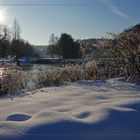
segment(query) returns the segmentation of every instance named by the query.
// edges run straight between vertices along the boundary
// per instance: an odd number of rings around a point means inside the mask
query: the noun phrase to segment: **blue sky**
[[[4,24],[11,26],[15,18],[17,18],[20,24],[21,28],[21,37],[33,44],[37,44],[44,45],[48,44],[49,37],[51,33],[56,33],[54,34],[59,35],[64,32],[71,34],[75,39],[82,38],[87,38],[100,37],[106,34],[104,32],[113,32],[118,33],[129,27],[138,23],[140,23],[140,0],[0,0],[0,11],[3,11],[3,15],[5,16]]]

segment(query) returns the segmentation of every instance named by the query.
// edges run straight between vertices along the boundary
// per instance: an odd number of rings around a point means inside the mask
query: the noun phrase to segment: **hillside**
[[[100,38],[90,38],[88,39],[84,39],[83,38],[82,43],[94,44],[97,44],[98,41],[102,39]]]

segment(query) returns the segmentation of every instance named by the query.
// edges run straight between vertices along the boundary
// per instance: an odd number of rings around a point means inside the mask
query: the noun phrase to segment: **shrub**
[[[139,38],[140,34],[140,28],[136,28],[139,26],[136,26],[132,28],[127,30],[119,35],[118,39],[117,40],[117,54],[119,58],[120,58],[123,63],[123,68],[125,73],[124,77],[125,75],[128,79],[128,81],[140,81],[140,36]]]
[[[62,70],[62,76],[65,82],[66,81],[71,82],[75,82],[81,79],[81,70],[80,66],[76,65],[72,65],[68,66],[65,66]]]
[[[63,83],[62,74],[60,69],[52,69],[54,70],[46,69],[40,69],[38,73],[37,74],[36,81],[36,85],[39,89],[40,88],[53,85],[58,85],[62,83]]]
[[[10,66],[5,66],[5,67],[1,69],[0,82],[0,95],[9,93],[13,93],[23,90],[21,89],[25,89],[27,86],[28,79],[26,78],[28,77],[27,74],[28,73],[26,73],[23,71],[22,71],[15,66],[9,65]]]
[[[38,73],[37,74],[36,80],[35,78],[37,88],[47,87],[48,86],[59,85],[65,82],[74,82],[80,80],[81,73],[80,68],[79,66],[66,66],[62,68],[52,69],[40,69]]]
[[[95,61],[93,60],[94,61],[90,61],[85,64],[85,79],[90,80],[95,80],[97,77],[97,66]]]

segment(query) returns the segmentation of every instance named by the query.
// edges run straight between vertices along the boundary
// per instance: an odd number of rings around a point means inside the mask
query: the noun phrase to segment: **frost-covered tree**
[[[117,40],[117,51],[116,51],[118,56],[121,60],[123,63],[123,68],[125,71],[125,75],[130,78],[133,79],[135,79],[140,80],[140,24],[137,25],[129,29],[124,31],[124,32],[120,34]]]

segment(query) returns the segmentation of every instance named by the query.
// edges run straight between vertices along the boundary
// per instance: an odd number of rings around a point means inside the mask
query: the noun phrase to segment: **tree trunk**
[[[16,56],[16,62],[17,66],[20,66],[20,62],[19,61],[18,56]]]

